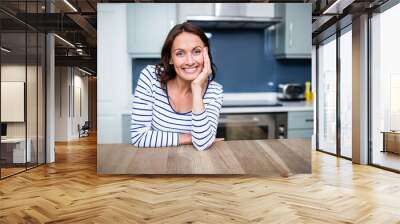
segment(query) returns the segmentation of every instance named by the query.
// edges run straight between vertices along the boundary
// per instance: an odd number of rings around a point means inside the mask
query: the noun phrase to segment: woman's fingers
[[[206,70],[207,74],[208,77],[210,75],[212,71],[211,68],[211,64],[208,52],[208,47],[205,47],[204,50],[204,66]]]
[[[211,68],[211,64],[210,59],[208,53],[208,49],[209,48],[205,47],[201,50],[203,51],[202,56],[203,54],[203,68],[199,75],[196,79],[192,81],[192,85],[197,86],[197,85],[203,88],[207,84],[208,80],[208,78],[212,72]]]
[[[226,140],[223,138],[217,138],[213,141],[216,142],[218,142]]]
[[[201,83],[206,80],[209,75],[209,64],[209,59],[207,53],[207,47],[203,48],[203,54],[202,52],[203,58],[203,68],[201,72],[197,78],[195,79]]]
[[[204,75],[208,75],[208,54],[207,47],[204,47],[203,50],[203,62],[204,60],[203,68],[203,72],[206,74]]]

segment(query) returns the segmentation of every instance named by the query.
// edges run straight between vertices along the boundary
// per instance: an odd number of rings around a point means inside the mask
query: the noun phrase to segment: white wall
[[[68,125],[67,121],[69,116],[69,104],[68,87],[70,83],[68,73],[68,67],[56,67],[55,70],[56,75],[55,76],[55,141],[68,141]]]
[[[83,125],[88,119],[88,77],[82,75],[84,74],[75,68],[69,67],[56,67],[55,96],[55,141],[68,141],[79,138],[78,128],[78,124]],[[80,104],[82,107],[82,114],[79,113],[79,108],[75,105],[79,104],[78,92],[79,88],[81,91]]]
[[[72,125],[71,134],[72,138],[79,138],[78,127],[77,129],[78,124],[83,125],[85,121],[88,121],[88,76],[83,76],[83,73],[75,69],[74,72],[74,80],[73,84],[75,91],[72,93],[76,95],[74,96],[73,97],[75,106],[74,107],[75,113],[72,113],[72,121],[71,119]],[[77,105],[79,104],[78,100],[78,94],[77,90],[80,89],[80,98],[81,114],[79,110],[79,109]]]
[[[25,137],[25,126],[28,125],[28,138],[32,133],[36,133],[36,122],[37,118],[36,111],[37,104],[36,93],[36,80],[34,80],[32,76],[36,76],[36,66],[29,66],[14,64],[1,65],[1,80],[6,82],[8,81],[12,82],[14,81],[27,83],[25,79],[27,74],[28,78],[28,82],[30,87],[34,86],[34,88],[27,88],[27,122],[8,122],[7,133],[8,137]],[[7,110],[7,108],[2,108],[2,110]],[[6,97],[5,95],[1,98]],[[24,107],[21,109],[24,110]]]
[[[98,39],[97,70],[98,90],[97,94],[98,98],[97,103],[98,120],[97,138],[98,144],[122,143],[122,114],[130,111],[132,96],[132,92],[131,61],[127,51],[127,4],[114,4],[100,3],[98,6],[97,21]]]

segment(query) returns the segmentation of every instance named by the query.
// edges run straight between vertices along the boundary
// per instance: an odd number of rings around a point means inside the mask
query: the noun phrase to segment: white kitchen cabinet
[[[130,130],[132,121],[131,118],[131,114],[127,114],[129,113],[125,114],[122,114],[122,143],[125,144],[130,144],[131,134]]]
[[[187,17],[190,16],[214,16],[214,10],[215,4],[213,3],[177,3],[177,13],[178,23],[182,23],[187,21]]]
[[[288,138],[311,138],[311,137],[313,133],[313,129],[290,129],[292,130],[288,130],[287,137]]]
[[[313,126],[314,120],[312,111],[297,111],[293,112],[288,112],[287,117],[287,138],[311,138],[311,137],[313,133]]]
[[[283,18],[281,19],[284,21],[276,26],[275,53],[276,58],[311,58],[312,37],[312,33],[311,29],[312,19],[311,4],[301,3],[292,3],[290,4],[275,4],[275,16]]]
[[[129,4],[128,7],[127,19],[128,19],[127,25],[128,35],[128,51],[131,56],[135,58],[159,58],[160,56],[162,46],[169,31],[176,23],[176,3],[170,3],[166,4],[158,3],[147,3],[145,4]]]
[[[270,3],[247,3],[246,6],[246,16],[253,17],[274,17],[275,13],[274,12],[274,5],[276,4]]]
[[[268,3],[248,3],[244,4],[230,3],[177,3],[177,13],[178,23],[182,23],[187,20],[187,16],[215,16],[215,9],[221,8],[221,4],[224,4],[225,9],[228,7],[232,7],[231,11],[232,15],[224,15],[227,16],[237,16],[260,17],[274,17],[274,4]]]

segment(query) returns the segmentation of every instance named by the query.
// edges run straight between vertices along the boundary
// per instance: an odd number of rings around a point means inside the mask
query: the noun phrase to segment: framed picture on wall
[[[19,82],[1,82],[1,122],[24,122],[24,112],[25,90],[25,82]]]

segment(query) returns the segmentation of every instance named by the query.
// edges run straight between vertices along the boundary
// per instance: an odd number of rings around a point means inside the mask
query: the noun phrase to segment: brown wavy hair
[[[208,46],[208,52],[210,60],[212,72],[211,76],[211,80],[214,80],[215,76],[216,67],[213,62],[210,48],[210,44],[208,38],[200,27],[189,22],[183,22],[185,23],[175,25],[169,32],[165,41],[162,48],[161,54],[161,58],[160,63],[156,64],[155,71],[156,75],[161,83],[162,87],[166,88],[165,87],[168,81],[174,79],[176,76],[176,72],[174,66],[168,63],[172,60],[171,50],[173,43],[176,37],[180,34],[184,32],[191,33],[198,36],[202,41],[207,48]]]

